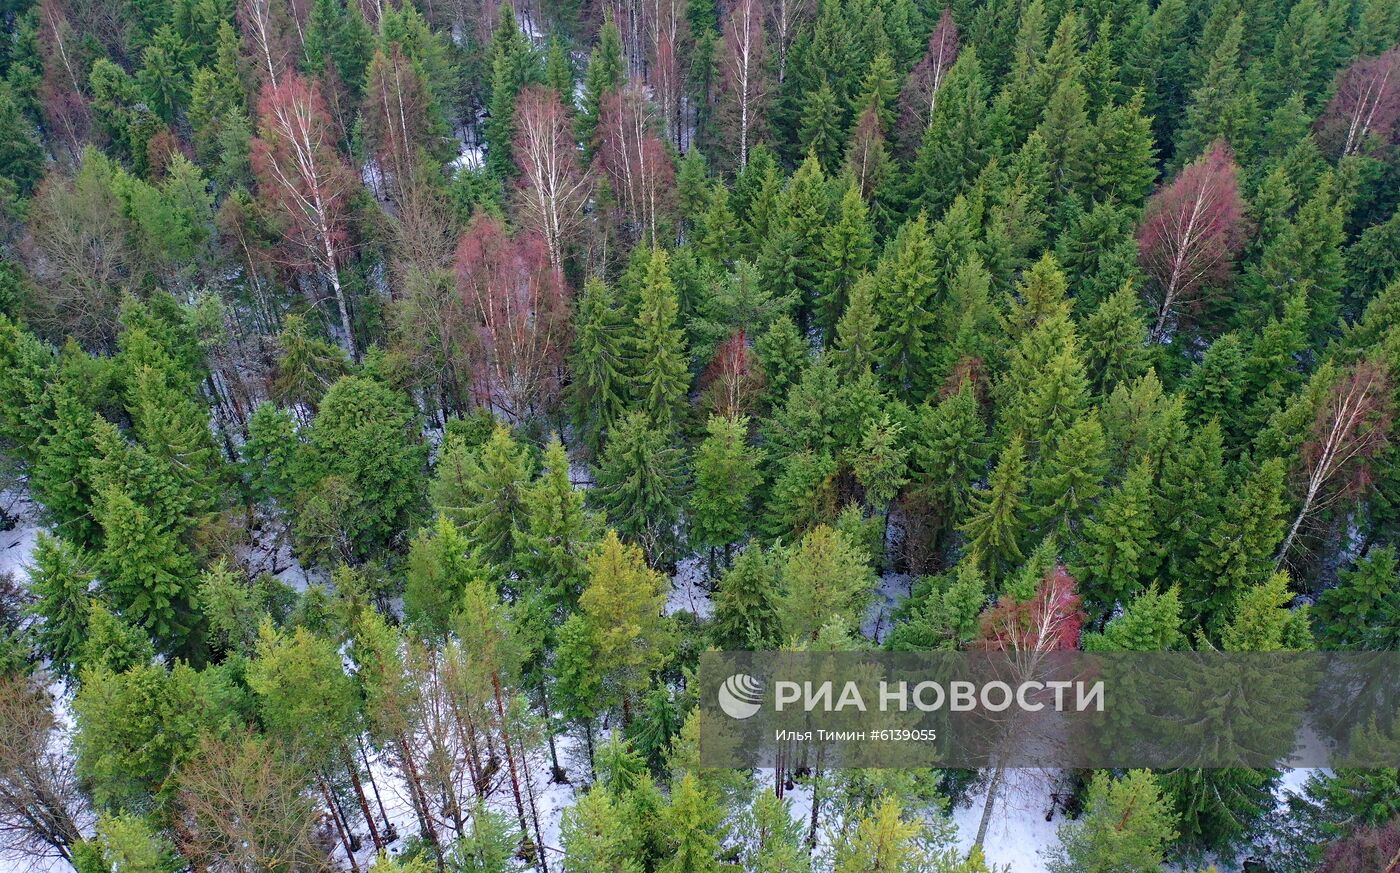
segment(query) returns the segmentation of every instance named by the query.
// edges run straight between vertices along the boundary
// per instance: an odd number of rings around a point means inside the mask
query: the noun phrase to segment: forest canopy
[[[0,858],[80,873],[383,871],[742,873],[1137,873],[1253,863],[1272,873],[1393,873],[1400,862],[1400,778],[1395,770],[1052,771],[1037,784],[1010,770],[837,770],[803,757],[762,773],[701,768],[694,671],[700,651],[1394,650],[1400,646],[1400,442],[1391,434],[1400,384],[1400,3],[1385,0],[452,0],[6,0],[0,44],[0,525],[17,548],[0,565]],[[1048,811],[1061,822],[1039,856],[1004,824]],[[1379,713],[1352,742],[1400,743],[1396,713]]]

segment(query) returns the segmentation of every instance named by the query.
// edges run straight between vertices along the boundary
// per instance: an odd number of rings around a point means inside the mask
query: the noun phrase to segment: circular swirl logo
[[[719,706],[724,713],[737,720],[748,719],[757,713],[762,706],[764,685],[761,681],[747,674],[740,673],[730,676],[720,687],[717,694]]]

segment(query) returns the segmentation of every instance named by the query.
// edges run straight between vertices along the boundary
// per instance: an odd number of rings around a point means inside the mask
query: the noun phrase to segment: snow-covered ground
[[[1057,831],[1066,818],[1058,808],[1047,821],[1052,796],[1063,774],[1053,770],[1008,770],[987,830],[984,846],[988,861],[1012,873],[1047,873],[1048,857],[1058,843]],[[586,758],[577,737],[562,736],[557,739],[558,754],[573,783],[551,783],[548,750],[534,752],[522,777],[522,793],[527,776],[539,818],[542,842],[552,859],[560,855],[560,819],[587,778]],[[324,571],[304,569],[292,554],[286,536],[278,537],[276,524],[266,519],[251,545],[243,547],[239,555],[252,572],[269,572],[298,590],[325,578]],[[0,532],[0,573],[10,573],[23,585],[41,526],[38,508],[24,495],[0,494],[0,505],[8,505],[20,521],[14,529]],[[694,554],[679,563],[667,601],[667,614],[686,611],[705,619],[713,613],[713,605],[705,574],[705,557]],[[390,848],[391,853],[400,851],[406,838],[419,830],[406,787],[390,764],[377,754],[369,762],[385,807],[400,836]],[[870,639],[884,639],[893,611],[909,591],[910,576],[888,572],[882,576],[861,629]],[[959,848],[969,848],[975,839],[986,791],[985,785],[951,813]],[[0,873],[67,873],[67,865],[57,861],[41,863],[0,853]],[[487,805],[513,819],[515,814],[512,792],[502,771],[491,788]],[[1286,770],[1276,793],[1282,805],[1290,794],[1299,794],[1313,770]],[[810,813],[810,790],[800,784],[788,793],[794,817],[805,823]],[[374,849],[366,833],[357,860],[363,868],[373,864]],[[578,465],[570,469],[576,485],[588,484],[588,468]],[[60,697],[61,716],[68,722],[67,700]],[[1224,864],[1220,873],[1233,873]]]

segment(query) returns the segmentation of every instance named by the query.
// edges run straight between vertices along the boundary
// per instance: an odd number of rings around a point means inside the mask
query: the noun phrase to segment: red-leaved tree
[[[973,645],[984,651],[1005,654],[1007,661],[999,669],[1009,674],[1006,678],[1014,688],[1027,681],[1042,681],[1055,670],[1049,662],[1051,653],[1073,651],[1078,648],[1085,619],[1075,578],[1058,562],[1041,581],[1031,599],[1021,600],[1004,595],[981,616],[979,638]],[[976,846],[983,844],[1005,770],[1004,753],[993,768],[975,840]],[[1010,721],[997,726],[1000,742],[1008,752],[1019,740],[1014,711]]]
[[[1217,140],[1200,159],[1183,169],[1169,185],[1155,193],[1148,203],[1138,235],[1140,262],[1157,291],[1157,316],[1151,337],[1160,342],[1182,309],[1193,301],[1205,286],[1222,284],[1229,278],[1234,258],[1244,242],[1244,214],[1237,182],[1238,170],[1227,144]]]
[[[745,167],[757,133],[761,129],[763,108],[768,91],[762,0],[737,0],[730,12],[724,27],[725,43],[721,64],[720,101],[719,110],[721,123],[729,131],[734,159],[738,168]]]
[[[473,389],[476,399],[517,420],[557,401],[559,368],[568,342],[569,299],[560,273],[550,262],[547,249],[538,234],[526,233],[511,239],[496,220],[480,212],[472,221],[459,242],[456,254],[457,285],[475,336],[470,354],[474,376]]]
[[[1377,56],[1358,59],[1338,75],[1336,91],[1317,123],[1319,143],[1330,152],[1343,155],[1358,154],[1373,137],[1383,143],[1392,139],[1400,113],[1400,44]]]
[[[734,419],[748,413],[762,388],[763,378],[749,347],[745,330],[741,329],[736,331],[718,347],[712,360],[702,375],[700,381],[702,396],[710,410],[715,414]]]
[[[1297,471],[1299,483],[1299,509],[1279,550],[1276,563],[1281,564],[1288,554],[1305,520],[1331,504],[1364,491],[1371,484],[1371,462],[1387,445],[1392,415],[1390,382],[1385,368],[1376,362],[1363,360],[1341,375],[1327,392],[1315,414],[1308,440],[1304,443]]]
[[[596,160],[607,177],[636,238],[654,247],[660,244],[659,231],[671,211],[674,194],[674,168],[669,154],[656,132],[656,121],[653,109],[640,82],[634,80],[622,88],[605,96],[602,106],[598,131],[599,143]]]
[[[554,89],[532,86],[522,90],[517,97],[514,154],[521,173],[517,197],[519,221],[523,226],[539,234],[546,244],[550,262],[556,269],[562,269],[564,247],[581,225],[590,181],[589,176],[580,169],[569,117]]]
[[[907,77],[901,92],[899,104],[898,141],[907,152],[912,153],[922,141],[937,105],[939,94],[945,82],[947,74],[956,60],[960,46],[959,33],[949,8],[945,7],[937,25],[930,35],[926,52]]]
[[[265,85],[259,104],[259,135],[252,145],[252,162],[262,201],[281,222],[285,255],[296,266],[313,270],[328,287],[337,307],[345,344],[352,357],[358,357],[346,298],[338,267],[347,239],[346,202],[358,181],[335,148],[334,130],[317,86],[289,71],[282,73],[280,85]]]

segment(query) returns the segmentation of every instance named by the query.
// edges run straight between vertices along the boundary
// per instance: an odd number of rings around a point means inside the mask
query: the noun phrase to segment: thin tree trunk
[[[397,836],[396,830],[389,818],[380,793],[374,773],[365,750],[362,738],[357,736],[357,744],[364,767],[381,816],[386,840],[392,842]]]
[[[397,738],[405,768],[408,772],[410,793],[419,818],[421,830],[434,849],[440,873],[445,867],[443,853],[435,827],[432,822],[431,816],[416,765],[410,752],[405,738],[401,733]]]
[[[347,855],[351,869],[355,873],[359,873],[359,866],[354,856],[354,852],[347,829],[341,818],[332,794],[323,779],[318,776],[317,781],[323,796],[328,805],[330,813]]]
[[[521,759],[526,762],[523,772],[527,799],[535,834],[536,856],[541,873],[549,873],[546,859],[542,834],[528,762],[528,756],[522,741],[518,741],[520,745],[520,751]]]
[[[528,831],[520,789],[514,753],[511,743],[503,701],[498,672],[492,671],[492,685],[499,721],[502,743],[504,747],[514,799],[517,810],[519,824],[522,835],[528,839]]]
[[[380,834],[367,801],[359,775],[357,766],[346,749],[342,748],[342,755],[348,774],[377,853],[385,851],[385,844]]]
[[[981,847],[984,843],[996,797],[999,791],[1004,774],[1004,767],[999,764],[995,767],[981,814],[974,845]]]

